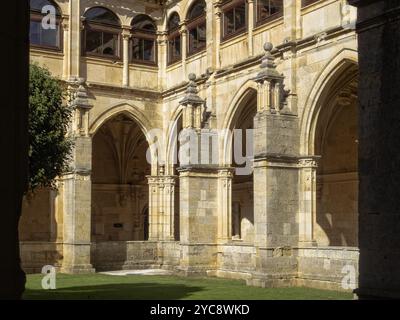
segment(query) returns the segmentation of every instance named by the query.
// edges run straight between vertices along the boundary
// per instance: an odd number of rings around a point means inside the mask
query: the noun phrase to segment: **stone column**
[[[80,77],[80,70],[81,48],[81,35],[83,28],[81,18],[81,14],[80,10],[81,6],[81,1],[70,1],[69,6],[69,38],[68,67],[68,77]]]
[[[316,157],[304,158],[300,160],[300,187],[299,220],[299,245],[304,247],[317,245],[313,236],[314,218],[316,211],[316,176],[317,164]]]
[[[254,276],[248,283],[256,285],[269,286],[290,284],[297,271],[297,262],[292,249],[298,245],[299,229],[297,217],[299,196],[298,191],[299,180],[298,163],[299,135],[298,130],[298,118],[287,110],[286,101],[287,93],[284,89],[284,77],[277,72],[272,53],[272,45],[268,43],[264,47],[266,53],[262,61],[260,73],[254,79],[258,87],[257,113],[254,119],[254,208],[255,246],[257,247],[256,268],[258,276]]]
[[[172,176],[164,176],[163,181],[164,189],[163,187],[164,197],[163,206],[164,208],[163,213],[164,211],[163,222],[163,228],[162,239],[167,241],[171,241],[175,240],[175,185],[175,181],[176,177]]]
[[[61,22],[63,33],[63,48],[64,52],[63,67],[63,79],[68,79],[69,77],[69,53],[70,49],[69,44],[69,22],[68,18],[64,17],[63,17]]]
[[[399,62],[400,46],[400,2],[394,1],[372,0],[368,1],[353,0],[349,3],[358,6],[358,17],[357,24],[359,59],[359,107],[358,111],[359,121],[359,246],[360,250],[359,273],[359,286],[357,293],[359,298],[400,298],[400,199],[399,195],[400,185],[400,134],[399,125],[400,111],[399,107],[400,101],[399,89],[400,85],[400,66]]]
[[[61,271],[65,273],[80,273],[95,272],[90,262],[91,252],[91,173],[92,141],[88,131],[89,119],[88,114],[92,106],[88,102],[87,94],[84,85],[84,79],[78,79],[76,83],[72,83],[69,88],[78,86],[75,96],[71,106],[74,110],[74,115],[71,128],[71,135],[74,141],[74,147],[70,166],[72,170],[62,177],[64,205],[63,212],[63,257],[64,255]]]
[[[216,40],[214,36],[215,29],[214,20],[215,22],[214,15],[214,5],[212,0],[210,1],[205,1],[206,3],[206,45],[207,65],[207,69],[209,68],[213,68],[215,65],[215,48],[216,44],[215,42]]]
[[[253,36],[253,31],[255,26],[255,22],[254,11],[255,10],[254,5],[254,0],[247,0],[248,6],[248,54],[249,56],[253,56],[254,55]]]
[[[188,46],[187,39],[188,34],[187,36],[188,30],[187,32],[186,22],[184,21],[180,26],[181,41],[181,45],[182,65],[182,72],[183,80],[187,79],[186,78],[186,68],[187,50]]]
[[[297,15],[300,14],[301,5],[301,1],[293,0],[284,0],[284,17],[283,15],[284,21],[284,27],[285,39],[288,41],[293,41],[297,39],[298,39],[298,22]]]
[[[160,192],[160,178],[157,176],[150,176],[146,178],[148,178],[149,190],[149,241],[155,241],[161,239],[161,225],[162,225],[160,208],[162,201],[162,195]]]
[[[131,37],[130,28],[126,27],[125,26],[122,34],[123,42],[123,78],[122,85],[126,87],[130,86],[129,85],[129,65],[130,39]]]
[[[157,33],[157,61],[159,73],[159,86],[163,88],[166,84],[165,74],[166,74],[168,50],[168,36],[167,32],[163,31]]]
[[[214,4],[215,10],[215,69],[219,69],[221,64],[220,57],[220,52],[221,32],[221,19],[222,13],[221,6],[222,2],[218,1]]]
[[[232,239],[232,188],[233,170],[229,168],[218,170],[218,210],[219,214],[218,225],[218,243],[226,243]]]
[[[297,85],[298,81],[297,76],[297,71],[298,67],[296,41],[301,38],[301,1],[293,0],[284,0],[284,27],[285,41],[278,48],[282,56],[282,69],[284,69],[285,79],[285,84],[288,90],[288,95],[286,99],[286,110],[293,114],[297,114]]]
[[[188,167],[179,168],[180,176],[180,235],[181,251],[180,270],[185,274],[198,274],[205,275],[208,270],[215,269],[217,256],[218,214],[218,175],[217,170],[199,166]]]
[[[180,173],[179,177],[180,181],[180,233],[181,253],[180,270],[186,274],[204,274],[211,269],[215,269],[218,231],[218,168],[210,164],[204,164],[199,160],[207,158],[200,154],[199,150],[202,150],[201,139],[202,141],[202,119],[204,104],[204,100],[197,95],[196,76],[193,74],[189,74],[189,81],[184,98],[179,102],[183,107],[183,127],[190,136],[190,141],[181,142],[180,152],[188,151],[187,146],[190,142],[190,157],[184,157],[181,153],[181,167],[178,169]],[[209,139],[209,131],[207,131],[205,139]]]

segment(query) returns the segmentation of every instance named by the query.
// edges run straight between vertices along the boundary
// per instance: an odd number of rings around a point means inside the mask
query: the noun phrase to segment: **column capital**
[[[227,168],[220,168],[218,171],[218,177],[223,178],[227,178],[232,179],[234,175],[235,168],[229,167],[225,167]]]
[[[311,156],[307,157],[301,157],[299,160],[299,166],[302,168],[317,168],[318,166],[318,162],[321,157],[319,156]]]
[[[179,24],[179,30],[180,34],[186,33],[187,31],[187,26],[186,22],[188,21],[185,20],[183,21]]]
[[[123,40],[128,40],[132,37],[131,28],[126,26],[123,26],[122,29],[122,35],[121,33]]]
[[[221,9],[223,1],[219,0],[215,2],[214,1],[213,5],[216,11],[216,15],[219,16],[222,14],[222,10]]]
[[[82,32],[85,28],[86,21],[86,17],[82,16],[80,18],[80,28]]]
[[[69,31],[69,24],[70,26],[69,20],[69,16],[63,15],[61,19],[61,25],[63,30],[65,31]]]

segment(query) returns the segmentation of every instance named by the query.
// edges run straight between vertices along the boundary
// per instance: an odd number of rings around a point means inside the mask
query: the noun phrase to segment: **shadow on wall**
[[[357,91],[358,83],[357,68],[355,64],[344,74],[338,84],[334,83],[329,89],[329,93],[323,104],[316,131],[315,150],[316,154],[321,155],[317,171],[317,204],[315,237],[319,245],[326,246],[357,246],[358,228],[358,124]]]
[[[90,286],[80,286],[65,288],[54,290],[47,290],[39,289],[35,290],[29,289],[25,291],[24,298],[26,300],[66,299],[104,299],[111,300],[118,299],[141,300],[159,300],[157,299],[170,300],[183,299],[189,297],[192,293],[204,290],[200,287],[190,287],[180,284],[166,284],[144,283],[140,283],[136,284],[113,284]]]

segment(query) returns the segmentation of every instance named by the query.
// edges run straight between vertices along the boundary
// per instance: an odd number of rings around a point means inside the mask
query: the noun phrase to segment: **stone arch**
[[[92,242],[101,243],[112,241],[143,241],[145,236],[144,223],[144,218],[142,214],[143,206],[148,206],[149,199],[147,177],[151,172],[151,166],[146,155],[150,145],[143,129],[143,121],[138,121],[135,116],[125,110],[112,108],[113,112],[109,112],[98,119],[98,127],[91,128],[92,142],[92,169],[91,173],[92,193]],[[98,257],[105,257],[106,253],[100,251]]]
[[[300,153],[304,155],[314,155],[315,128],[321,108],[321,104],[320,103],[328,93],[326,89],[337,80],[337,77],[346,72],[347,69],[357,67],[358,59],[357,50],[343,49],[336,54],[327,64],[321,72],[311,90],[306,101],[304,109],[301,118],[300,131]]]
[[[123,102],[112,106],[98,116],[93,122],[90,126],[89,131],[89,135],[93,137],[94,135],[101,126],[109,120],[120,114],[124,114],[126,115],[136,122],[141,129],[145,136],[149,146],[153,144],[153,139],[150,133],[152,128],[149,120],[139,108],[127,102]],[[151,152],[151,167],[152,175],[157,175],[157,155],[150,148]]]
[[[166,132],[166,149],[165,153],[166,157],[166,174],[171,175],[173,175],[174,168],[175,164],[174,162],[175,158],[174,151],[174,147],[176,146],[177,140],[175,140],[173,136],[175,128],[179,125],[178,123],[182,116],[183,108],[181,105],[176,108],[171,117]],[[179,132],[177,132],[177,133],[179,137]]]
[[[232,129],[238,118],[240,114],[240,112],[243,108],[246,101],[250,97],[252,93],[256,93],[257,87],[255,81],[249,80],[244,83],[236,93],[229,105],[224,119],[220,128],[223,129]],[[229,131],[225,131],[220,141],[220,148],[221,152],[220,159],[220,164],[223,166],[231,164],[231,141]]]
[[[94,5],[96,6],[91,6],[82,8],[82,16],[84,16],[91,10],[97,8],[105,9],[106,10],[113,14],[118,21],[120,27],[122,25],[122,21],[121,16],[117,14],[114,10],[106,6],[100,5]]]
[[[358,190],[357,141],[357,122],[358,115],[356,102],[358,74],[357,55],[355,51],[346,49],[341,51],[328,63],[317,79],[308,98],[303,112],[301,126],[301,154],[311,156],[316,155],[320,157],[315,172],[315,178],[311,189],[315,192],[313,196],[315,206],[311,209],[313,218],[312,227],[313,239],[321,246],[357,246],[357,222],[358,210],[357,206]]]
[[[56,10],[57,15],[59,16],[63,16],[64,14],[64,13],[62,9],[58,3],[57,3],[53,0],[47,0],[48,3],[43,3],[46,5],[52,5]],[[31,8],[32,10],[32,7],[36,7],[32,5],[34,4],[35,6],[38,1],[30,0]]]
[[[174,9],[169,11],[166,16],[166,22],[168,22],[173,14],[174,14],[178,15],[180,21],[182,21],[181,15],[179,11],[179,9],[178,11],[175,7]]]
[[[225,129],[221,137],[220,143],[223,145],[219,148],[222,152],[220,156],[220,162],[222,167],[232,167],[232,180],[229,198],[231,200],[229,213],[232,217],[229,220],[231,224],[232,238],[247,243],[254,243],[254,179],[252,171],[248,172],[243,172],[242,164],[233,157],[233,129],[240,129],[244,130],[253,128],[254,118],[257,111],[257,86],[252,80],[248,80],[240,88],[231,101],[228,107],[225,118],[223,119],[221,129]],[[247,141],[247,132],[242,132],[242,156],[246,147]]]
[[[191,9],[196,2],[200,1],[202,0],[189,0],[191,1],[187,1],[185,6],[181,8],[181,13],[180,17],[184,19],[187,19],[188,14]]]

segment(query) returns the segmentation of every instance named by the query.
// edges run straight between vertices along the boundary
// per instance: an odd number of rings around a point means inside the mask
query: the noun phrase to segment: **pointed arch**
[[[244,83],[234,96],[229,105],[224,119],[222,123],[221,129],[227,129],[221,137],[220,144],[220,150],[222,151],[220,155],[220,164],[223,166],[229,165],[231,162],[231,149],[232,145],[231,140],[231,136],[228,130],[232,130],[239,117],[241,112],[248,101],[254,94],[257,94],[257,87],[255,81],[249,80]]]
[[[137,107],[127,102],[123,102],[110,107],[106,111],[101,114],[94,120],[89,129],[89,135],[93,137],[94,135],[99,129],[104,124],[109,120],[115,117],[120,114],[123,114],[135,121],[143,133],[150,147],[154,142],[154,137],[150,133],[152,129],[150,122],[143,112]],[[151,152],[151,171],[152,175],[157,173],[157,156],[152,148],[150,148]]]
[[[301,117],[300,131],[300,152],[304,155],[314,155],[315,137],[315,131],[322,105],[320,101],[324,101],[329,93],[329,89],[344,74],[348,75],[352,73],[356,74],[358,67],[358,55],[356,50],[348,49],[344,49],[340,51],[328,62],[319,75],[309,94]]]
[[[165,150],[166,158],[166,174],[173,175],[174,167],[177,163],[174,163],[175,157],[175,148],[177,148],[177,139],[175,139],[174,134],[175,130],[179,137],[178,127],[182,114],[182,107],[180,104],[175,110],[172,115],[170,119],[171,119],[168,125],[166,133],[166,152]]]

